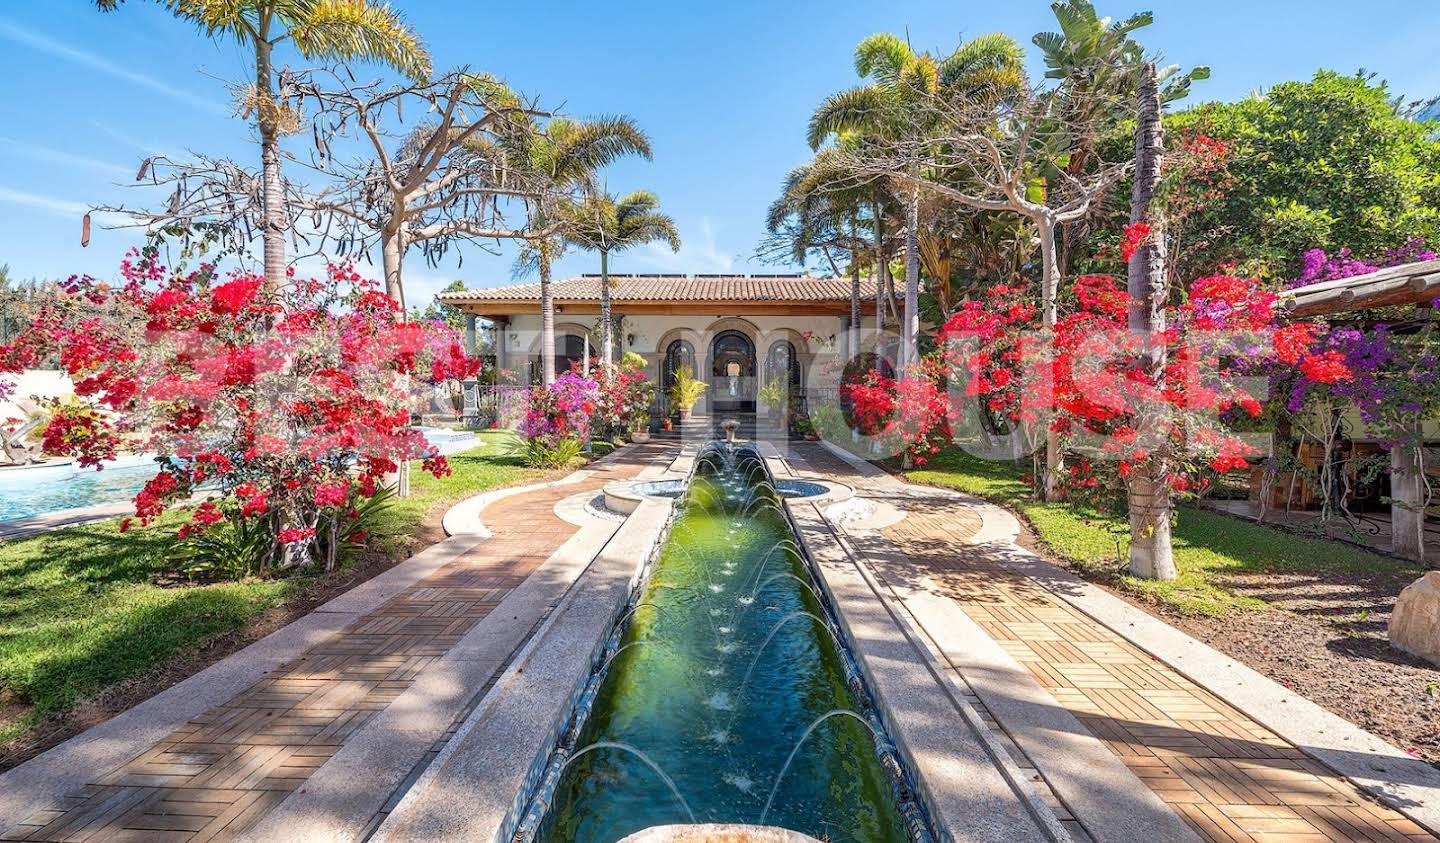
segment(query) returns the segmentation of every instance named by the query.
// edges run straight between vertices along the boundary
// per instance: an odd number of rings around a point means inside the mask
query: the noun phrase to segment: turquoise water
[[[793,537],[787,520],[777,512],[775,493],[764,484],[764,464],[750,451],[732,462],[712,453],[702,457],[665,546],[641,590],[583,727],[556,753],[546,778],[555,790],[535,836],[540,840],[608,843],[652,825],[692,821],[779,825],[828,841],[907,841],[928,835],[891,754],[881,759],[889,741],[875,739],[865,724],[845,714],[824,719],[801,744],[805,732],[829,711],[846,710],[878,727],[858,680],[847,667],[803,560],[782,540]],[[908,831],[902,800],[918,833]],[[574,759],[556,776],[561,759]],[[522,825],[522,840],[533,830]]]
[[[151,456],[127,455],[105,464],[102,470],[80,468],[76,464],[0,469],[0,523],[73,508],[128,502],[159,469]],[[427,440],[445,455],[473,448],[478,441],[472,432],[431,428],[423,428]]]
[[[156,463],[148,457],[125,457],[101,470],[81,468],[74,464],[0,470],[0,522],[30,517],[61,510],[130,500],[157,471]]]

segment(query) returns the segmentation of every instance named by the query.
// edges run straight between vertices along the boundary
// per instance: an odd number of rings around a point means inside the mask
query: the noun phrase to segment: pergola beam
[[[1388,267],[1373,273],[1323,282],[1289,291],[1284,295],[1290,317],[1310,317],[1386,306],[1427,303],[1440,296],[1440,260]]]

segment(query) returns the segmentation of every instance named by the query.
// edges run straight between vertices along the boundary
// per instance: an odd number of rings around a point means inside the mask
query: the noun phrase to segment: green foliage
[[[1174,554],[1180,578],[1169,582],[1129,577],[1124,565],[1128,527],[1122,513],[1104,512],[1072,504],[1037,502],[1024,478],[1024,469],[1011,463],[985,460],[952,448],[933,458],[924,468],[907,472],[907,477],[917,482],[951,488],[1007,505],[1023,515],[1039,538],[1052,552],[1099,577],[1109,578],[1120,587],[1181,612],[1217,616],[1264,606],[1264,602],[1241,591],[1246,578],[1262,575],[1304,575],[1320,570],[1342,573],[1408,570],[1404,562],[1326,540],[1303,537],[1205,510],[1181,508],[1174,529]]]
[[[0,718],[0,746],[18,738],[46,717],[61,714],[99,690],[162,665],[221,636],[238,631],[263,612],[303,593],[314,580],[305,576],[196,585],[157,585],[174,567],[177,527],[188,519],[178,511],[121,534],[116,520],[67,528],[26,539],[0,541],[0,699],[7,703]],[[436,478],[413,467],[412,495],[388,505],[366,520],[369,548],[398,558],[412,550],[426,516],[462,498],[493,488],[527,482],[538,475],[502,452],[513,433],[484,432],[481,446],[450,457],[451,476]]]
[[[708,384],[696,378],[691,368],[687,366],[683,366],[676,369],[674,373],[675,379],[668,392],[668,396],[671,402],[677,409],[689,411],[708,388]]]
[[[830,405],[824,405],[811,408],[808,418],[814,432],[827,441],[840,442],[847,442],[851,439],[852,429],[845,417],[845,413],[838,406]]]
[[[787,377],[781,376],[776,376],[766,383],[757,393],[757,399],[771,411],[772,415],[778,413],[789,405],[790,385]]]
[[[179,572],[201,580],[215,580],[238,579],[256,575],[266,568],[275,551],[272,526],[264,516],[222,521],[178,544],[169,555],[169,560]]]
[[[1195,264],[1213,266],[1232,260],[1256,260],[1255,268],[1273,277],[1294,277],[1302,251],[1318,247],[1333,252],[1345,246],[1369,256],[1400,245],[1414,235],[1434,241],[1440,233],[1440,146],[1432,126],[1410,120],[1397,106],[1383,83],[1321,70],[1311,81],[1283,83],[1260,96],[1233,103],[1212,103],[1165,118],[1169,135],[1189,129],[1223,140],[1231,149],[1229,169],[1235,185],[1191,222],[1198,231],[1224,231],[1208,254],[1198,255]]]
[[[515,440],[512,446],[513,452],[526,466],[539,469],[558,469],[567,467],[580,458],[584,444],[576,438],[568,437],[557,440],[554,445],[547,444],[542,438],[528,438],[520,437]]]

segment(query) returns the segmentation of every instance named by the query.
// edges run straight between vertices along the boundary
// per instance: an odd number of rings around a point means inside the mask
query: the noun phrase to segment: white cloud
[[[79,202],[65,201],[28,192],[0,187],[0,202],[6,202],[28,206],[68,218],[78,219],[91,210],[90,206]]]
[[[138,86],[146,88],[199,109],[221,115],[228,115],[230,111],[228,107],[171,85],[160,79],[122,67],[97,54],[69,46],[8,20],[0,19],[0,37],[49,54],[72,63],[90,68]]]
[[[105,172],[118,176],[132,175],[133,171],[121,165],[59,150],[46,146],[34,144],[8,137],[0,136],[0,144],[21,155],[39,160],[72,167],[83,167]]]
[[[715,227],[709,217],[702,217],[698,223],[698,236],[682,232],[682,248],[677,252],[673,252],[664,243],[649,243],[633,254],[633,259],[649,270],[680,274],[691,273],[726,273],[734,271],[736,259],[719,248]]]

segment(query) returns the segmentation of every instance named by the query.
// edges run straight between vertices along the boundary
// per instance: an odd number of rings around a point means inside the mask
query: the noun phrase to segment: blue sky
[[[653,189],[678,222],[686,245],[679,254],[639,249],[612,260],[615,272],[775,272],[750,257],[763,231],[763,215],[787,169],[805,161],[804,123],[822,96],[854,83],[850,54],[857,40],[877,31],[907,33],[917,48],[949,49],[962,37],[1003,30],[1027,44],[1033,32],[1054,28],[1048,5],[1040,0],[832,2],[537,2],[497,6],[465,0],[391,0],[426,39],[438,69],[464,65],[501,75],[516,87],[576,116],[621,112],[635,117],[652,136],[656,160],[618,164],[606,175],[611,190]],[[97,229],[87,250],[79,247],[79,217],[92,203],[156,203],[157,197],[123,187],[146,154],[193,149],[250,162],[258,157],[247,127],[232,115],[221,79],[244,78],[248,60],[234,44],[209,41],[153,4],[133,0],[116,13],[101,16],[86,0],[12,1],[0,5],[0,76],[9,80],[0,110],[0,257],[16,276],[111,275],[135,234]],[[1177,64],[1211,64],[1214,77],[1198,86],[1193,100],[1232,99],[1285,80],[1308,77],[1319,67],[1374,70],[1407,97],[1440,94],[1440,64],[1434,61],[1440,21],[1415,0],[1153,0],[1157,23],[1141,34],[1143,42]],[[477,287],[509,282],[511,256],[490,256],[471,248],[460,266],[425,267],[417,254],[406,264],[410,302],[420,302],[456,276]],[[595,258],[582,253],[563,258],[560,274],[595,271]],[[1100,12],[1122,17],[1145,5],[1099,0]]]

